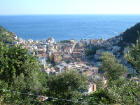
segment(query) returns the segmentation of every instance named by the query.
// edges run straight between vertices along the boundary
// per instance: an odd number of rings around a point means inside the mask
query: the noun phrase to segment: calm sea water
[[[107,39],[116,35],[118,35],[122,32],[123,32],[128,28],[129,28],[139,22],[140,22],[140,15],[27,15],[23,16],[0,16],[0,25],[11,31],[16,33],[18,36],[23,38],[24,39],[28,39],[41,40],[46,39],[49,37],[54,37],[57,41],[61,40],[72,39],[80,40],[81,39],[87,39],[102,38]]]

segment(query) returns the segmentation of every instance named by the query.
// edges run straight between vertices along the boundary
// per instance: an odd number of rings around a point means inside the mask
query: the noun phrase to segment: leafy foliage
[[[102,63],[99,69],[101,69],[99,70],[105,73],[105,77],[109,80],[111,81],[112,80],[116,80],[123,76],[126,72],[127,71],[126,67],[121,64],[120,63],[120,62],[116,60],[115,56],[111,53],[107,52],[105,52],[104,54],[103,52],[102,59]]]
[[[121,34],[122,38],[122,39],[119,43],[119,44],[122,48],[126,47],[130,44],[132,43],[136,43],[136,41],[138,38],[138,32],[140,32],[140,23],[137,23],[137,24],[129,29],[128,29],[124,32]]]
[[[16,91],[20,91],[22,94],[22,92],[27,93],[31,93],[29,92],[36,93],[41,93],[44,87],[46,81],[45,80],[45,76],[42,72],[39,64],[37,59],[33,56],[28,54],[28,50],[24,49],[22,49],[19,45],[18,47],[14,46],[10,47],[9,45],[5,45],[4,43],[0,42],[0,80],[2,81],[8,85],[8,89]],[[20,99],[24,100],[25,103],[27,100],[25,96],[26,95],[19,94],[21,93],[17,94],[10,93],[10,98],[9,100],[13,101],[11,102],[16,102],[20,101]],[[4,97],[4,99],[7,99],[7,97]],[[7,103],[7,100],[3,100],[6,101]],[[15,100],[10,100],[13,99]],[[17,102],[16,104],[18,104]],[[28,101],[29,103],[29,100]]]
[[[96,46],[92,46],[92,47],[87,46],[85,52],[86,56],[91,56],[95,55],[96,51],[96,50],[100,49]]]
[[[137,32],[140,31],[140,23],[137,23],[137,24],[129,29],[126,30],[123,34],[123,41],[124,41],[128,43],[135,43],[138,38],[138,36]]]
[[[119,103],[127,105],[130,104],[134,105],[138,105],[140,102],[140,88],[139,84],[136,84],[135,82],[128,80],[130,81],[126,81],[125,79],[125,83],[121,84],[120,86],[114,85],[108,88],[108,92],[110,95],[110,97],[114,98],[116,103]]]
[[[126,58],[136,69],[137,73],[139,73],[140,75],[140,36],[139,38],[136,42],[136,44],[131,44],[133,45],[129,48],[129,52],[126,54]]]
[[[102,89],[104,88],[98,90],[94,93],[90,95],[89,94],[89,98],[87,98],[89,105],[93,105],[95,103],[103,105],[106,104],[116,105],[114,104],[121,105],[139,105],[140,103],[140,85],[135,83],[134,81],[126,80],[127,79],[121,80],[123,79],[115,81],[114,80],[114,84],[112,81],[113,84],[107,88]]]
[[[96,104],[94,105],[100,104],[101,105],[105,104],[109,104],[113,103],[113,101],[111,97],[109,95],[107,89],[99,89],[99,90],[92,94],[87,97],[89,97],[88,100],[88,105],[93,105]]]
[[[14,40],[13,34],[4,29],[5,28],[0,27],[0,82],[0,104],[5,105],[5,104],[10,105],[43,105],[47,104],[52,105],[86,105],[103,104],[122,105],[120,104],[129,105],[140,105],[140,84],[122,77],[124,76],[127,70],[125,66],[124,66],[117,60],[113,54],[107,52],[103,54],[102,59],[102,63],[100,67],[100,71],[104,73],[110,84],[105,87],[100,88],[95,92],[87,96],[83,96],[82,92],[87,90],[87,78],[84,76],[79,74],[75,71],[70,70],[61,74],[51,76],[51,75],[46,78],[46,74],[41,72],[41,68],[37,60],[34,56],[28,54],[28,50],[24,49],[20,46],[10,46],[4,43],[12,44]],[[126,56],[127,60],[136,68],[138,74],[140,74],[140,38],[135,45],[133,44],[129,52]],[[140,29],[140,23],[139,23],[130,29],[123,33],[123,41],[122,45],[126,43],[134,43],[137,38],[137,33]],[[28,93],[39,94],[48,96],[58,98],[58,100],[51,99],[46,102],[39,102],[35,96],[29,96],[21,93]],[[90,48],[86,53],[90,55],[96,53],[96,48]],[[84,97],[80,104],[77,100]],[[69,43],[67,40],[61,43]],[[62,99],[72,100],[68,101]]]
[[[71,43],[71,41],[69,40],[64,40],[60,41],[60,43]]]
[[[56,97],[61,99],[61,98],[69,100],[71,100],[74,102],[69,102],[61,100],[59,102],[58,100],[53,102],[53,105],[73,105],[75,100],[76,102],[78,98],[79,100],[79,98],[83,96],[82,95],[81,91],[86,89],[87,87],[86,88],[87,84],[87,78],[84,76],[79,74],[75,71],[67,71],[67,72],[60,74],[59,74],[55,76],[50,77],[48,81],[47,85],[49,89],[48,94],[51,96]]]
[[[11,44],[14,43],[15,38],[14,40],[14,34],[13,33],[8,31],[2,27],[0,25],[0,42],[7,43]]]

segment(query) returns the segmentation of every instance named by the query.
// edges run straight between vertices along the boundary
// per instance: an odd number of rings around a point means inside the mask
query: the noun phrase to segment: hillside
[[[125,48],[129,46],[133,43],[135,44],[137,39],[138,39],[139,34],[140,30],[140,23],[137,23],[137,24],[128,29],[124,32],[117,36],[111,38],[107,40],[102,43],[101,43],[99,48],[103,48],[107,50],[108,49],[113,49],[111,50],[115,49],[116,45],[117,46],[120,48],[120,52],[122,53],[124,49]]]
[[[140,31],[140,23],[138,23],[132,27],[128,29],[119,36],[122,36],[122,39],[119,44],[121,46],[126,46],[132,43],[135,43],[138,38],[138,34]]]
[[[14,43],[16,35],[14,33],[10,32],[1,26],[0,27],[0,40],[1,42],[10,44]]]
[[[99,60],[99,62],[101,62],[100,60],[103,52],[107,52],[105,51],[113,53],[116,57],[122,61],[124,61],[123,64],[125,61],[123,55],[124,57],[124,52],[125,54],[128,50],[127,48],[129,45],[130,47],[132,43],[136,43],[136,39],[137,41],[139,34],[138,36],[138,32],[140,32],[140,23],[138,23],[132,27],[128,29],[124,32],[119,35],[106,40],[102,41],[99,40],[99,43],[92,44],[86,48],[86,56],[89,58],[93,58],[95,66]]]

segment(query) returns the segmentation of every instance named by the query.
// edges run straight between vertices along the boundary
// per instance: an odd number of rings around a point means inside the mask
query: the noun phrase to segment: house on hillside
[[[90,94],[96,91],[96,84],[94,83],[89,82],[91,83],[89,83],[88,94]]]

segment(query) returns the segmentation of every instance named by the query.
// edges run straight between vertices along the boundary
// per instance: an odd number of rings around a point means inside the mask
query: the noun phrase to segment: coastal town
[[[28,49],[28,53],[37,56],[38,60],[42,67],[42,71],[50,75],[56,75],[60,73],[64,72],[68,70],[77,70],[78,73],[87,75],[89,79],[89,89],[88,93],[95,91],[96,91],[96,86],[95,82],[96,80],[100,80],[101,82],[106,83],[107,80],[102,76],[98,73],[98,65],[95,64],[93,59],[93,63],[88,61],[88,57],[86,55],[87,46],[94,46],[92,45],[98,46],[105,42],[103,39],[96,40],[98,39],[90,40],[82,40],[78,41],[74,40],[66,40],[58,42],[57,43],[53,37],[49,38],[46,40],[39,41],[37,40],[35,41],[31,39],[27,40],[22,40],[24,39],[17,37],[15,34],[14,37],[16,41],[14,42],[16,46],[21,45],[22,45],[22,48],[24,48]],[[98,60],[101,53],[101,51],[99,50],[97,50],[95,55],[94,55],[97,60]],[[99,63],[101,62],[96,62]]]
[[[99,73],[99,67],[102,61],[101,62],[101,57],[104,51],[105,52],[109,52],[114,54],[117,59],[121,61],[122,64],[126,65],[127,69],[130,74],[134,73],[135,71],[129,63],[125,59],[121,51],[121,46],[119,46],[119,41],[123,40],[122,35],[116,36],[106,40],[102,39],[83,39],[79,41],[73,39],[71,40],[64,40],[57,42],[53,37],[47,38],[49,39],[38,41],[40,40],[34,40],[30,39],[28,40],[24,40],[16,35],[17,34],[12,33],[12,35],[14,39],[14,45],[17,46],[21,45],[20,46],[27,49],[29,54],[36,56],[42,68],[42,72],[46,73],[49,75],[57,75],[66,71],[71,70],[75,70],[79,73],[81,74],[85,74],[88,78],[89,82],[89,86],[88,93],[93,93],[91,92],[96,91],[97,88],[99,88],[96,83],[97,81],[101,83],[105,86],[107,85],[107,80],[104,76],[103,74]],[[124,48],[124,53],[128,52],[128,47]],[[4,33],[7,34],[9,33]]]
[[[14,42],[16,46],[20,45],[24,48],[28,49],[28,53],[37,56],[39,62],[42,67],[42,72],[46,73],[50,75],[55,75],[59,74],[68,70],[75,70],[79,73],[81,74],[85,74],[89,79],[89,88],[88,93],[90,93],[97,90],[95,89],[99,87],[96,86],[96,81],[98,81],[98,80],[105,85],[107,84],[107,81],[104,76],[99,74],[98,70],[101,63],[101,57],[103,52],[110,52],[114,54],[115,54],[116,58],[121,59],[125,59],[121,56],[120,49],[121,51],[121,47],[118,46],[118,44],[122,39],[121,35],[111,38],[107,40],[101,39],[97,39],[83,40],[77,41],[73,39],[74,40],[65,40],[57,42],[55,40],[53,37],[47,38],[49,39],[39,41],[37,40],[35,41],[31,39],[27,40],[22,40],[24,39],[17,37],[14,33],[15,42]],[[93,55],[88,56],[87,51],[92,51],[95,50]],[[122,62],[122,63],[127,65],[128,68],[129,66],[129,64],[123,60],[121,60],[125,62]],[[129,50],[127,49],[123,50],[125,51]],[[131,70],[132,70],[131,66],[130,69]],[[129,71],[130,73],[133,71]]]
[[[97,92],[101,89],[108,89],[109,85],[109,80],[105,73],[101,72],[101,68],[104,63],[103,62],[103,57],[104,52],[110,52],[107,54],[113,54],[112,58],[116,58],[115,62],[119,62],[121,67],[122,63],[127,68],[128,72],[124,73],[123,76],[130,79],[131,81],[135,81],[138,85],[139,83],[139,78],[135,77],[126,77],[127,76],[136,74],[136,70],[125,58],[124,54],[128,54],[130,43],[126,42],[124,42],[124,38],[123,35],[124,33],[106,40],[102,39],[83,39],[78,41],[73,39],[71,40],[62,40],[57,42],[53,37],[47,38],[49,39],[38,41],[40,40],[36,40],[28,39],[30,40],[25,40],[17,36],[15,33],[6,31],[2,28],[1,32],[3,36],[4,34],[6,39],[2,40],[4,43],[8,44],[8,46],[12,48],[12,47],[19,48],[26,51],[26,55],[29,56],[33,57],[36,61],[38,60],[37,65],[40,67],[36,69],[40,72],[37,74],[42,75],[43,75],[50,77],[50,81],[51,81],[51,77],[57,77],[57,76],[61,78],[61,75],[67,73],[67,72],[76,73],[81,77],[86,77],[86,82],[84,82],[86,87],[88,87],[84,90],[81,90],[80,93],[84,96],[89,96],[96,93]],[[35,98],[41,102],[49,101],[49,97],[44,95],[39,95]],[[118,70],[117,67],[112,66],[112,69]],[[24,78],[23,74],[19,79],[24,79]],[[67,84],[68,82],[63,81],[62,84],[66,83]],[[122,41],[125,46],[122,46]],[[34,79],[35,81],[36,75],[35,74],[34,77],[35,75]],[[45,79],[41,76],[42,80]],[[106,70],[110,69],[110,67],[106,69]],[[55,83],[58,80],[54,80]],[[54,87],[54,84],[50,85]],[[35,68],[34,65],[32,69]],[[39,66],[38,64],[39,62],[40,64]],[[108,56],[105,57],[109,58]],[[107,64],[108,65],[111,63]],[[116,64],[118,67],[117,63]],[[126,68],[121,68],[124,69]],[[79,76],[74,76],[77,77]]]
[[[1,0],[0,5],[0,105],[140,105],[140,5],[140,0],[118,0],[114,1],[112,0],[108,1],[104,0]]]

